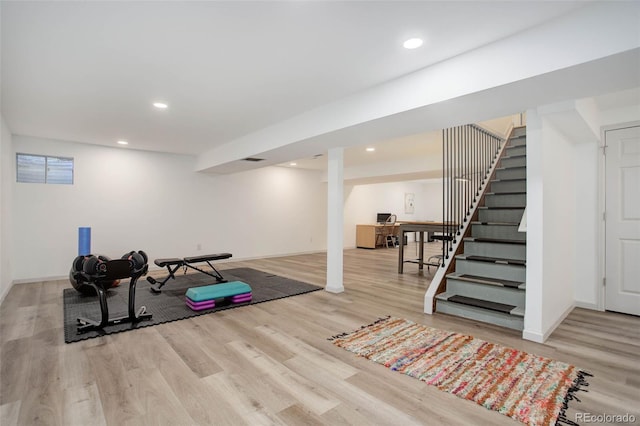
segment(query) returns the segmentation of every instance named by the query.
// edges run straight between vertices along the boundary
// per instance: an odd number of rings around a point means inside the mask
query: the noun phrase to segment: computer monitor
[[[376,222],[379,223],[383,223],[387,221],[387,220],[391,215],[391,213],[377,213],[377,217]]]

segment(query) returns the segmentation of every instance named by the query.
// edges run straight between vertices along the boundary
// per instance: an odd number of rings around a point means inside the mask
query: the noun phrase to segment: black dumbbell
[[[106,263],[110,260],[107,256],[100,255],[96,256],[92,256],[85,260],[83,267],[84,273],[91,277],[99,278],[100,276],[105,274],[107,270],[107,266]]]
[[[130,261],[132,273],[136,274],[142,272],[146,265],[148,261],[148,257],[144,251],[141,250],[137,252],[135,251],[131,251],[123,255],[121,259],[126,259]]]
[[[72,263],[69,275],[69,279],[74,289],[83,294],[95,295],[95,289],[90,285],[88,283],[85,278],[82,274],[85,261],[93,255],[87,255],[77,256]]]

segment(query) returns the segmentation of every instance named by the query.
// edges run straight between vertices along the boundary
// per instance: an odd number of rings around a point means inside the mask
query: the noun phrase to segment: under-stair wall
[[[526,293],[526,233],[518,231],[526,204],[526,127],[514,128],[488,186],[487,192],[481,200],[470,228],[470,235],[463,239],[463,252],[455,257],[455,268],[445,276],[445,291],[436,296],[436,312],[454,315],[519,330],[524,329],[524,320]]]

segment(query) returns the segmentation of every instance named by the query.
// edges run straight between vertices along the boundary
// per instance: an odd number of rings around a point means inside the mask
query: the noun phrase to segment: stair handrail
[[[424,301],[424,312],[431,315],[434,311],[435,296],[444,290],[440,287],[447,273],[451,271],[455,265],[455,256],[462,249],[462,241],[465,235],[470,229],[471,220],[475,214],[482,198],[483,197],[500,158],[506,146],[506,142],[513,132],[515,126],[511,123],[506,133],[508,138],[499,136],[475,124],[469,124],[443,130],[443,229],[442,233],[443,247],[441,263],[425,294]],[[450,183],[457,177],[462,178],[468,174],[468,183],[461,194],[457,191],[453,191],[454,186]]]

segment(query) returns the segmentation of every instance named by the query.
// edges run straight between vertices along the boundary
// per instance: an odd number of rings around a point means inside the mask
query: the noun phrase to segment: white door
[[[609,130],[605,133],[606,157],[606,248],[606,276],[605,309],[640,316],[640,126]]]

